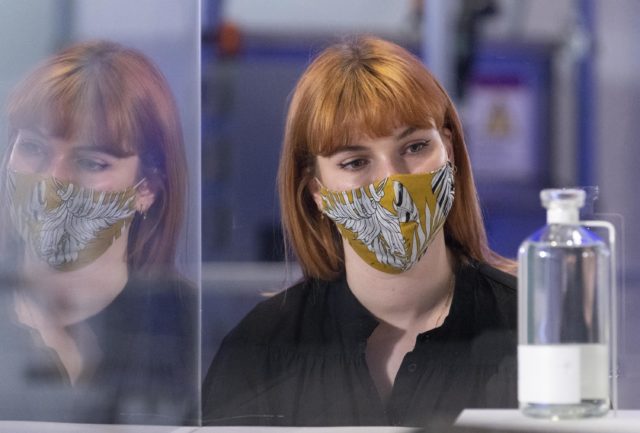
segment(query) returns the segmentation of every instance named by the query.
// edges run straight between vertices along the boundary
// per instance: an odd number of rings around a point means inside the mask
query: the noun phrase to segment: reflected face
[[[452,155],[449,130],[444,130],[442,134],[436,128],[418,129],[405,126],[397,129],[389,136],[376,138],[362,137],[355,143],[341,148],[329,156],[317,156],[316,161],[316,176],[328,190],[343,191],[363,186],[395,174],[413,174],[430,172],[444,165],[447,160],[451,158],[447,155]]]
[[[8,181],[12,220],[19,234],[29,247],[30,255],[60,271],[73,271],[91,264],[117,243],[119,252],[118,261],[123,260],[129,226],[136,209],[144,213],[154,200],[145,182],[138,183],[139,159],[137,155],[121,157],[110,150],[89,145],[77,140],[67,140],[50,137],[39,132],[30,130],[20,130],[11,152],[8,164],[9,172]]]
[[[136,155],[121,157],[107,148],[99,148],[87,143],[74,140],[66,140],[48,136],[38,131],[22,129],[18,134],[9,158],[8,167],[13,170],[29,174],[36,174],[46,177],[54,177],[60,180],[72,182],[81,186],[101,191],[120,191],[135,184],[138,179],[139,165],[139,157]]]

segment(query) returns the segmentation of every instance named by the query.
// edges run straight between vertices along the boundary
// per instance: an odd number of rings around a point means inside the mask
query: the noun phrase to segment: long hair
[[[456,197],[444,228],[446,245],[463,261],[475,260],[487,262],[504,270],[513,271],[512,264],[489,249],[469,159],[458,114],[451,100],[441,85],[416,57],[396,44],[373,37],[360,37],[353,40],[332,45],[319,54],[302,75],[293,92],[289,106],[278,176],[282,221],[286,239],[295,253],[306,276],[330,280],[345,272],[342,240],[333,222],[321,216],[308,185],[315,176],[315,158],[319,155],[328,155],[362,135],[373,137],[390,135],[395,128],[405,125],[420,128],[450,129],[456,168],[455,177]]]
[[[137,213],[128,232],[127,260],[130,271],[145,274],[159,270],[173,269],[177,242],[184,216],[184,202],[186,191],[186,162],[182,132],[178,112],[167,82],[157,68],[140,52],[107,41],[93,41],[74,45],[46,60],[27,76],[10,95],[7,108],[9,144],[0,166],[3,184],[9,158],[19,129],[41,130],[52,136],[68,140],[81,138],[89,143],[108,148],[115,154],[122,157],[136,155],[140,158],[139,177],[145,179],[156,197],[144,218]],[[6,228],[0,227],[0,248],[12,248],[20,245]],[[9,221],[4,208],[1,221]]]

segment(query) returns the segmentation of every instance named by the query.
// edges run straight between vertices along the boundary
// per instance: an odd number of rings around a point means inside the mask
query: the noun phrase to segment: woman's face
[[[449,158],[453,164],[450,136],[450,130],[444,129],[441,134],[437,128],[420,129],[404,126],[393,131],[391,136],[374,138],[362,137],[353,144],[337,149],[332,155],[316,157],[316,176],[327,189],[337,191],[349,190],[369,184],[395,174],[412,174],[430,172],[442,166]]]
[[[146,182],[139,179],[139,159],[137,155],[123,157],[114,153],[110,148],[100,148],[80,140],[68,140],[50,136],[40,131],[21,129],[18,133],[8,160],[8,169],[21,174],[41,176],[45,182],[39,183],[40,189],[28,189],[30,179],[23,176],[14,176],[15,184],[27,189],[18,194],[19,188],[14,186],[12,203],[21,209],[15,216],[21,219],[15,225],[21,237],[31,245],[28,263],[45,264],[58,270],[73,271],[84,268],[100,259],[104,262],[123,264],[127,245],[128,224],[135,210],[144,214],[152,204],[155,199]],[[112,195],[97,194],[87,195],[77,188],[47,189],[48,177],[100,192],[118,192]],[[33,199],[35,191],[45,196],[45,201]],[[136,184],[135,191],[127,190]]]
[[[36,130],[20,129],[9,158],[8,167],[18,172],[41,175],[46,177],[51,176],[61,180],[72,182],[81,186],[101,191],[121,191],[136,184],[139,180],[139,159],[137,155],[122,157],[118,156],[108,148],[99,148],[77,140],[66,140],[49,136]]]

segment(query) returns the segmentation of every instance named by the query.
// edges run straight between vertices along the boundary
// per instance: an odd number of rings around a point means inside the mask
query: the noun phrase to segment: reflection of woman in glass
[[[279,175],[283,223],[306,278],[301,283],[259,305],[226,338],[212,364],[203,388],[204,424],[361,425],[424,425],[436,421],[451,422],[464,407],[515,406],[515,279],[504,271],[512,264],[489,250],[457,112],[443,89],[417,58],[396,45],[376,38],[363,38],[328,48],[306,69],[293,94],[289,109]]]
[[[10,378],[1,381],[0,417],[104,423],[152,423],[175,424],[193,421],[196,392],[196,292],[178,278],[173,265],[183,217],[186,186],[184,145],[177,111],[165,78],[141,53],[107,42],[90,42],[69,47],[34,70],[13,93],[8,103],[9,145],[2,162],[2,192],[5,199],[0,228],[1,253],[6,287],[12,279],[16,290],[4,290],[3,307],[16,325],[2,335],[14,355],[1,357],[0,376],[19,375],[23,382]]]

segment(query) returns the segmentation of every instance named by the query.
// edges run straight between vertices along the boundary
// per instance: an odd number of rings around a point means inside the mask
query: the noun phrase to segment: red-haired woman
[[[458,114],[445,91],[418,59],[395,44],[368,36],[328,47],[309,66],[297,84],[290,103],[279,173],[279,186],[284,229],[305,275],[303,282],[260,304],[226,337],[208,372],[203,391],[204,424],[337,425],[424,425],[436,421],[450,422],[465,407],[510,407],[516,405],[515,380],[516,279],[511,275],[513,264],[489,250]]]
[[[515,406],[515,375],[516,283],[512,263],[489,250],[460,122],[455,109],[443,88],[416,57],[393,43],[369,36],[328,47],[314,60],[301,77],[291,99],[279,171],[279,188],[284,229],[305,275],[304,281],[257,306],[225,339],[210,368],[203,390],[204,424],[339,425],[424,425],[437,420],[449,422],[465,407]]]
[[[0,418],[108,423],[179,424],[192,421],[197,411],[197,296],[193,287],[177,276],[174,264],[177,243],[183,219],[186,184],[185,152],[179,116],[167,83],[156,67],[141,53],[110,42],[98,41],[73,45],[43,62],[23,80],[10,97],[8,105],[9,144],[0,167],[0,189],[6,205],[0,209],[0,253],[5,295],[2,354],[0,358]]]

